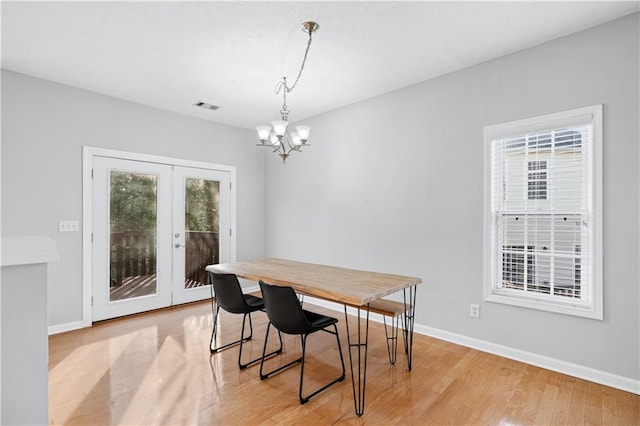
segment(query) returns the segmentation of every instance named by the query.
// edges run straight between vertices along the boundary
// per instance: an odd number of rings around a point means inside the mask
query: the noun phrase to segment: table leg
[[[389,331],[387,325],[386,320],[386,316],[383,315],[383,321],[385,329],[385,338],[386,336],[388,355],[390,364],[393,365],[396,363],[397,353],[398,339],[398,335],[399,323],[405,318],[400,315],[391,316],[390,321],[391,331]]]
[[[362,416],[364,412],[367,359],[368,341],[369,319],[369,310],[367,305],[365,309],[366,313],[364,320],[360,315],[361,308],[357,308],[357,316],[355,320],[357,329],[355,334],[357,341],[353,343],[349,326],[349,317],[347,313],[347,306],[344,307],[349,353],[349,357],[351,372],[355,411],[358,417]],[[354,374],[354,362],[357,362],[357,378]],[[354,350],[358,353],[353,355]]]
[[[411,371],[412,367],[412,355],[413,337],[415,314],[416,299],[417,285],[404,289],[404,304],[405,309],[403,317],[403,329],[405,352],[407,356],[408,371]]]

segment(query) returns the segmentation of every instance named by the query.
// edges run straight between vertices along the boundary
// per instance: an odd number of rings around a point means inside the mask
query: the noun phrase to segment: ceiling
[[[321,29],[314,33],[308,60],[299,84],[288,96],[291,121],[299,121],[365,99],[539,44],[638,11],[640,2],[476,2],[245,2],[12,2],[2,1],[2,67],[7,69],[158,108],[230,125],[251,128],[278,118],[282,100],[273,89],[283,75],[291,82],[297,75],[308,37],[299,28],[303,21],[312,20],[319,23]],[[217,111],[205,110],[192,105],[199,101],[221,106]]]

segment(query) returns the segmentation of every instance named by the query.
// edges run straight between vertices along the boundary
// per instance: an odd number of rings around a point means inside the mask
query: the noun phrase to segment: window
[[[533,200],[538,199],[547,200],[547,161],[528,161],[528,178],[527,185],[528,183],[527,191],[528,199]]]
[[[588,317],[602,319],[602,138],[601,134],[602,106],[595,106],[550,115],[485,127],[485,298],[490,301]]]

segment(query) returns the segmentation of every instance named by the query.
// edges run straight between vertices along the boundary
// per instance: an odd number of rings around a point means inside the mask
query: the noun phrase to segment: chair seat
[[[335,324],[339,321],[337,319],[332,317],[319,314],[305,310],[303,311],[309,322],[314,330],[323,329],[333,324]]]
[[[244,294],[244,297],[247,303],[251,308],[252,311],[261,310],[259,309],[264,309],[264,304],[262,299],[258,297],[248,294]]]

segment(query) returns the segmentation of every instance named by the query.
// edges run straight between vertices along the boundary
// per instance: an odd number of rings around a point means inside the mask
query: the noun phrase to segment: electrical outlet
[[[471,304],[470,307],[470,316],[474,318],[480,318],[480,306],[477,304]]]

